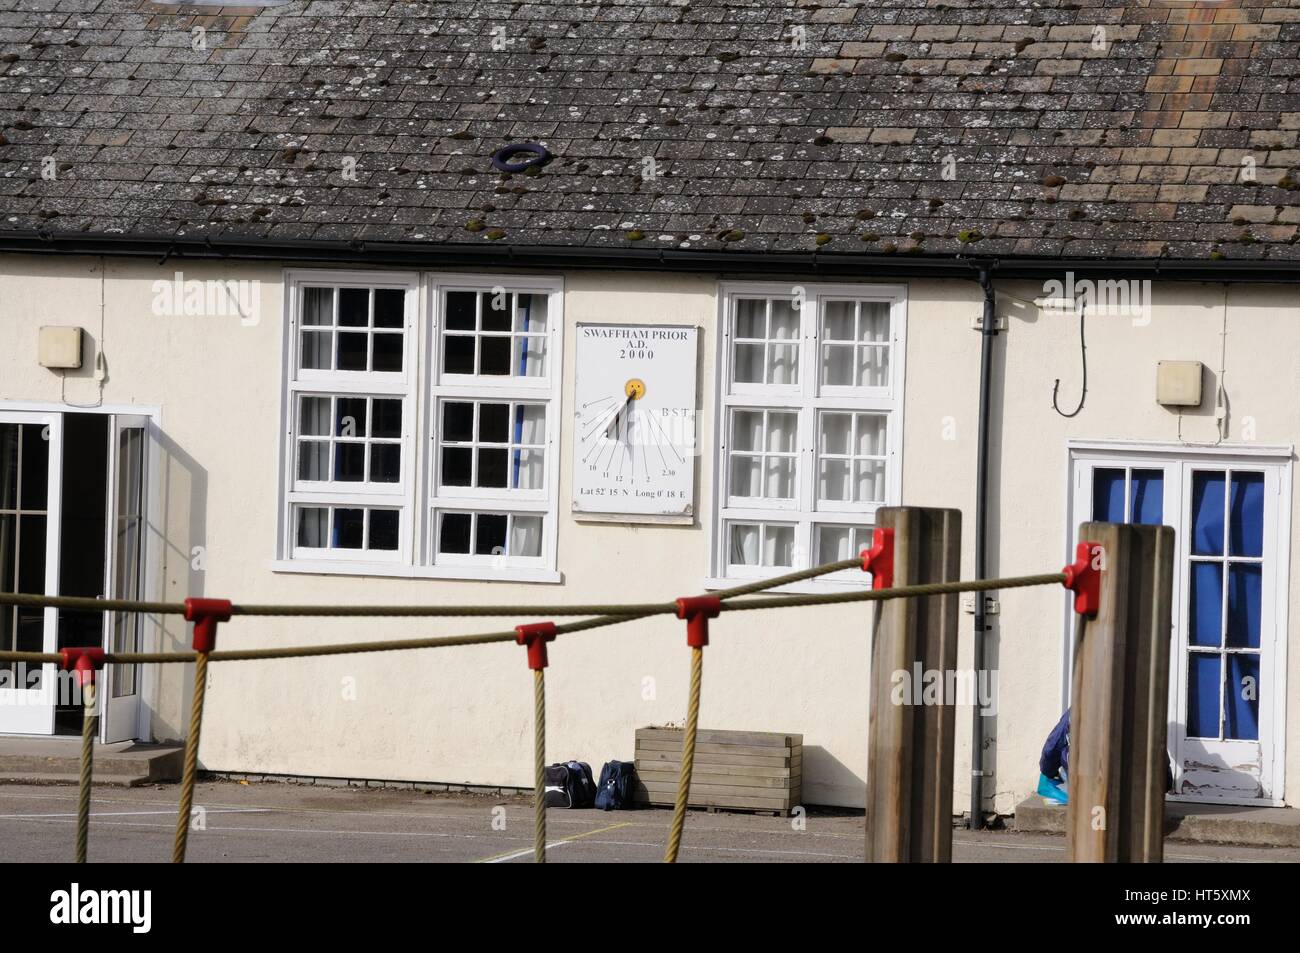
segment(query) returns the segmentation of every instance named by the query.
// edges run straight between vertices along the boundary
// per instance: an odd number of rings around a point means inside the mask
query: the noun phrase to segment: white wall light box
[[[40,366],[51,369],[79,369],[82,365],[82,328],[74,326],[44,326],[39,329],[38,352]]]
[[[1201,380],[1203,366],[1200,361],[1160,361],[1156,366],[1156,402],[1163,407],[1201,407]]]

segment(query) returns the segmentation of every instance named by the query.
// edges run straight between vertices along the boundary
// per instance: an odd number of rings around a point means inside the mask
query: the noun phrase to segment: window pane
[[[885,486],[886,480],[885,465],[883,461],[872,461],[860,461],[855,464],[855,501],[883,503],[885,499]]]
[[[1258,557],[1262,555],[1263,551],[1264,474],[1236,472],[1232,474],[1230,525],[1230,546],[1232,555]]]
[[[770,452],[792,452],[796,450],[797,440],[798,417],[796,413],[772,412],[768,416],[767,443],[766,449]]]
[[[339,293],[339,309],[338,322],[340,326],[349,327],[367,327],[369,323],[369,289],[361,288],[340,288]]]
[[[442,469],[441,480],[444,485],[451,486],[470,486],[472,478],[472,450],[468,448],[443,447],[441,455],[442,459]]]
[[[372,338],[373,348],[372,370],[378,372],[401,372],[403,367],[403,356],[404,336],[399,333],[375,333]]]
[[[729,547],[729,560],[732,565],[759,565],[759,555],[760,527],[754,524],[738,524],[731,524]]]
[[[764,344],[738,343],[735,346],[735,353],[733,365],[733,380],[737,383],[763,383],[763,364],[765,353]]]
[[[837,386],[853,386],[855,370],[854,366],[855,348],[851,346],[823,345],[823,363],[822,384]]]
[[[372,550],[393,551],[398,548],[399,518],[399,510],[370,510],[370,516],[368,548]]]
[[[779,457],[768,457],[766,460],[765,497],[775,499],[793,499],[795,487],[795,460],[791,458]]]
[[[476,338],[462,335],[449,335],[444,337],[443,346],[443,372],[451,374],[473,374],[475,370],[475,344]]]
[[[335,435],[346,437],[364,437],[367,433],[367,402],[365,398],[349,398],[341,397],[336,400],[336,416]]]
[[[401,461],[401,448],[399,444],[372,444],[370,450],[371,455],[370,464],[370,482],[395,483],[400,481]]]
[[[524,404],[516,406],[515,415],[515,429],[514,438],[516,442],[526,445],[539,446],[545,443],[545,406],[538,404]]]
[[[505,553],[507,522],[507,516],[492,514],[477,514],[476,521],[474,552],[478,555],[496,555]]]
[[[824,413],[820,415],[821,431],[821,453],[826,454],[848,455],[851,451],[852,416],[846,413]]]
[[[476,329],[476,302],[477,296],[474,292],[455,291],[446,293],[446,329],[451,330],[463,330],[472,331]]]
[[[501,294],[487,293],[482,296],[482,330],[499,332],[510,331],[512,327],[512,312],[513,294]]]
[[[329,544],[329,511],[325,507],[309,506],[298,507],[298,545],[314,549],[325,549]]]
[[[883,456],[887,453],[886,442],[886,419],[883,415],[871,414],[859,414],[856,419],[857,439],[855,451],[858,456]]]
[[[330,444],[325,441],[299,441],[299,456],[298,479],[306,481],[325,481],[328,477]]]
[[[349,371],[367,371],[367,354],[370,334],[362,332],[340,332],[337,336],[338,342],[337,369]]]
[[[365,444],[360,442],[335,443],[335,468],[334,477],[335,481],[356,482],[365,481]]]
[[[516,450],[512,452],[511,467],[511,486],[518,489],[541,489],[544,484],[544,450]]]
[[[799,337],[799,311],[795,309],[794,301],[786,299],[772,299],[771,304],[770,329],[769,339],[785,341],[794,340]]]
[[[327,397],[311,397],[305,396],[300,398],[300,407],[299,430],[300,434],[311,436],[327,436],[331,434],[331,424],[330,420],[331,408],[331,400]]]
[[[855,337],[855,304],[850,301],[827,301],[824,306],[824,313],[822,325],[822,336],[824,340],[847,341],[853,341]]]
[[[734,335],[736,339],[762,339],[766,337],[766,301],[762,299],[738,299],[736,303],[736,313]]]
[[[764,445],[763,434],[763,415],[762,411],[736,410],[733,414],[733,434],[732,441],[733,449],[741,451],[762,450]]]
[[[1100,522],[1123,523],[1125,515],[1124,508],[1125,470],[1121,468],[1094,468],[1093,473],[1093,499],[1092,520]]]
[[[402,401],[395,399],[380,399],[376,398],[372,402],[371,408],[373,417],[371,432],[372,436],[384,438],[398,438],[402,436]]]
[[[332,331],[310,331],[304,330],[302,334],[301,357],[301,368],[306,369],[332,369]]]
[[[333,322],[333,288],[307,287],[303,289],[303,314],[302,325],[307,326],[331,326]]]
[[[479,408],[478,438],[480,442],[498,443],[506,443],[509,438],[509,423],[510,405],[502,403],[480,403]]]
[[[328,541],[329,512],[327,508],[319,507],[299,507],[297,511],[298,520],[296,537],[298,546],[306,548],[327,548]]]
[[[1197,554],[1218,555],[1223,553],[1223,529],[1225,476],[1222,472],[1206,471],[1195,471],[1193,476],[1192,521],[1192,551]]]
[[[860,313],[858,325],[858,340],[865,343],[887,344],[889,340],[889,315],[890,305],[886,302],[861,302],[860,307]]]
[[[405,291],[398,289],[376,289],[374,293],[374,326],[378,328],[402,328],[404,324],[404,313]]]
[[[546,332],[548,326],[548,302],[549,296],[545,294],[516,294],[515,330],[536,333]]]
[[[1161,525],[1163,521],[1163,470],[1134,469],[1131,473],[1130,482],[1130,521],[1135,524],[1150,525]]]
[[[477,486],[487,488],[503,488],[507,486],[507,449],[478,449],[478,465]]]
[[[364,509],[334,509],[333,547],[345,549],[361,549],[363,544]]]
[[[473,426],[474,404],[466,402],[445,402],[443,406],[442,440],[450,442],[470,442],[473,437]]]
[[[1187,732],[1188,736],[1218,738],[1221,674],[1221,663],[1219,654],[1189,653]]]
[[[1225,687],[1225,718],[1224,733],[1226,738],[1231,739],[1256,741],[1259,737],[1258,715],[1260,699],[1260,657],[1253,654],[1232,654],[1227,656],[1228,665],[1227,680]]]
[[[515,516],[512,521],[511,534],[508,553],[512,556],[530,558],[539,558],[541,554],[542,534],[543,525],[541,516]]]
[[[798,359],[799,349],[797,345],[768,345],[768,366],[767,383],[779,385],[792,385],[798,383]]]
[[[17,439],[21,431],[21,509],[32,510],[44,510],[48,503],[50,442],[47,436],[43,436],[44,424],[27,424],[16,427],[5,425],[5,429],[12,435],[10,440]],[[10,443],[9,466],[17,466],[16,447]],[[7,495],[12,497],[14,491],[12,481]]]
[[[749,498],[761,496],[761,473],[760,458],[752,456],[737,454],[733,454],[731,460],[731,473],[730,492],[732,496]]]
[[[1191,595],[1189,607],[1190,619],[1190,643],[1199,646],[1217,647],[1221,645],[1222,585],[1222,564],[1217,562],[1193,562],[1190,568],[1190,581]]]
[[[1262,567],[1258,564],[1236,564],[1229,567],[1229,579],[1226,636],[1226,644],[1231,647],[1260,648],[1262,576]]]
[[[775,567],[793,567],[794,528],[789,526],[781,526],[765,525],[764,530],[764,565]]]
[[[471,520],[471,515],[464,513],[445,513],[441,515],[440,526],[438,552],[450,554],[468,554],[470,550]]]
[[[479,339],[480,355],[480,364],[479,373],[484,375],[501,376],[509,375],[511,371],[510,361],[511,357],[511,337],[483,337]]]
[[[857,348],[858,363],[857,368],[857,382],[860,386],[879,387],[885,387],[889,386],[888,347],[870,345]]]
[[[545,375],[546,338],[535,335],[515,337],[514,342],[514,354],[513,358],[516,375],[524,377],[536,377]]]
[[[819,499],[833,501],[849,501],[851,497],[850,486],[851,463],[846,460],[822,460],[820,464],[819,481]]]
[[[822,526],[818,532],[818,552],[817,559],[819,564],[829,563],[849,558],[854,555],[852,547],[852,530],[848,527],[840,527]]]

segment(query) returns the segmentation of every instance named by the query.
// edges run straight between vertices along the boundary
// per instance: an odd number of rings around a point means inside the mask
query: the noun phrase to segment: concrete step
[[[33,783],[75,783],[80,777],[80,740],[60,738],[0,738],[0,779]],[[116,744],[95,746],[93,777],[94,783],[134,786],[139,784],[177,781],[180,777],[183,765],[183,747],[175,745],[160,745],[125,742]]]
[[[1165,839],[1176,842],[1211,843],[1275,847],[1300,847],[1300,811],[1284,807],[1254,807],[1178,802],[1166,802]],[[1066,807],[1059,804],[1048,804],[1039,796],[1030,796],[1017,805],[1013,827],[1018,831],[1065,833]]]

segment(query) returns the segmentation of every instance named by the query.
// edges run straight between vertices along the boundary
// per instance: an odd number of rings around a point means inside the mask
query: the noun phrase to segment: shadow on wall
[[[189,596],[203,596],[205,588],[208,473],[165,433],[155,428],[152,435],[157,447],[158,479],[156,483],[158,498],[154,521],[150,526],[150,544],[160,581],[157,594],[163,601],[178,602]],[[150,732],[154,741],[170,741],[184,738],[193,691],[193,665],[157,665],[155,693],[145,701],[150,708]],[[178,652],[190,649],[189,626],[181,616],[169,615],[155,619],[157,636],[156,649],[162,652]]]
[[[822,746],[804,745],[803,750],[802,783],[802,801],[806,804],[848,804],[865,808],[866,783],[865,772],[861,765],[856,769],[850,767],[832,755]],[[862,761],[865,765],[866,753],[864,745]]]

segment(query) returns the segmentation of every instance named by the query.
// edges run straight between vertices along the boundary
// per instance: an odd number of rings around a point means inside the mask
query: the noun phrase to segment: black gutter
[[[984,296],[981,338],[975,519],[975,580],[987,579],[986,548],[990,424],[991,370],[994,338],[997,334],[995,305],[996,297],[990,272],[1002,264],[995,260],[991,266],[980,266],[979,280]],[[980,830],[983,826],[982,798],[984,771],[984,734],[983,717],[978,697],[972,711],[972,737],[969,830]],[[976,687],[985,684],[983,672],[985,666],[986,600],[991,594],[978,592],[974,594],[973,665]]]
[[[172,259],[221,259],[304,264],[344,264],[429,269],[451,267],[542,269],[604,269],[749,274],[777,277],[784,274],[853,278],[970,278],[970,266],[985,264],[996,256],[979,254],[975,249],[965,255],[867,254],[819,252],[800,253],[735,250],[704,250],[542,246],[454,243],[285,240],[238,236],[108,235],[89,233],[51,233],[27,230],[0,232],[0,252],[73,255],[148,257],[163,262]],[[1077,278],[1218,281],[1300,282],[1300,261],[1218,260],[1013,258],[999,259],[998,274],[1003,279],[1046,280],[1072,271]]]

